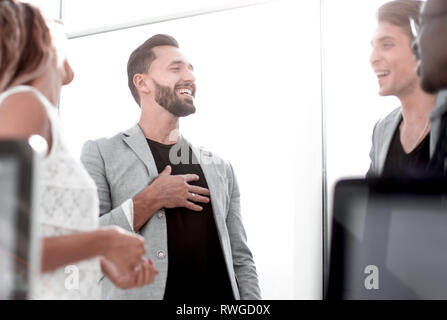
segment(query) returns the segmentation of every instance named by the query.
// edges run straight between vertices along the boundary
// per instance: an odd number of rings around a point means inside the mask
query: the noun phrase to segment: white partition
[[[83,141],[113,134],[128,128],[138,120],[139,110],[127,88],[126,63],[131,51],[155,33],[166,33],[174,36],[194,66],[198,89],[196,103],[197,113],[181,121],[183,134],[198,145],[203,145],[231,161],[238,177],[242,195],[242,212],[249,242],[258,270],[263,297],[267,299],[319,299],[322,295],[322,140],[321,132],[320,1],[284,0],[245,8],[187,18],[70,40],[70,59],[76,74],[74,82],[63,90],[60,106],[61,118],[68,142],[73,152],[78,157]]]

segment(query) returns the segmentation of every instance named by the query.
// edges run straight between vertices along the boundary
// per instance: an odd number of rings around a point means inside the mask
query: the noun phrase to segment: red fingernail
[[[153,265],[153,261],[149,258],[148,259],[149,264]]]

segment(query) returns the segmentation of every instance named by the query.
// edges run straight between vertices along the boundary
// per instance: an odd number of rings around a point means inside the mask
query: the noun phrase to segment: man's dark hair
[[[420,23],[419,22],[420,9],[424,1],[416,0],[395,0],[384,4],[379,8],[377,14],[377,18],[378,22],[386,22],[403,28],[406,32],[412,41],[414,40],[413,34],[411,30],[409,19],[412,18],[416,23]]]
[[[128,85],[133,96],[138,105],[140,105],[140,98],[137,90],[133,82],[134,75],[140,73],[144,73],[148,71],[151,64],[156,58],[155,54],[152,49],[158,46],[171,46],[179,48],[178,42],[172,37],[168,35],[162,34],[158,34],[153,36],[147,40],[141,45],[132,52],[129,58],[127,66],[128,80]]]

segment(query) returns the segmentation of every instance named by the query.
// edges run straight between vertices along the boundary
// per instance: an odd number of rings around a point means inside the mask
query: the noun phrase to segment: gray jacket
[[[370,167],[366,176],[369,177],[377,177],[382,175],[390,144],[395,131],[402,119],[401,106],[393,111],[375,125],[372,138],[372,147],[369,155],[371,160]],[[430,122],[430,158],[432,157],[439,138],[441,117],[447,110],[447,90],[439,92],[434,110],[429,114]]]
[[[135,126],[110,138],[105,138],[94,141],[87,141],[83,147],[81,160],[97,186],[100,203],[100,225],[117,225],[127,230],[133,231],[120,205],[128,199],[132,198],[148,185],[159,175],[151,152],[146,139],[139,126]],[[199,160],[210,191],[210,197],[217,229],[234,295],[238,299],[261,299],[257,274],[253,258],[248,246],[240,211],[240,195],[238,185],[231,165],[215,155],[202,149],[191,147],[195,155]],[[167,232],[166,219],[164,209],[160,209],[138,232],[146,239],[147,256],[151,258],[159,272],[154,283],[140,288],[128,290],[122,290],[116,287],[106,278],[102,279],[102,296],[106,299],[163,299],[167,277],[168,263]]]

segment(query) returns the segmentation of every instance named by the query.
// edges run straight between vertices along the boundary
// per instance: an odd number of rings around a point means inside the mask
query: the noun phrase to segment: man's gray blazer
[[[121,204],[134,196],[151,183],[158,175],[156,165],[146,139],[139,126],[136,125],[130,129],[113,137],[86,142],[83,148],[81,160],[89,173],[96,183],[100,202],[100,226],[117,225],[129,231],[132,229],[122,209]],[[198,149],[190,145],[194,153],[199,160],[209,188],[212,207],[222,249],[234,295],[236,299],[261,299],[256,270],[252,255],[247,245],[246,235],[242,222],[240,210],[240,195],[238,185],[231,165],[215,155],[202,149]],[[122,290],[116,287],[105,277],[102,281],[102,296],[106,299],[163,299],[167,277],[168,263],[167,232],[166,219],[164,209],[160,209],[138,232],[146,239],[147,256],[151,258],[159,272],[152,284],[140,288],[128,290]]]
[[[395,132],[402,119],[401,107],[399,107],[377,123],[374,128],[372,139],[372,147],[370,153],[371,164],[368,172],[365,176],[369,177],[378,177],[382,175],[391,142]],[[440,134],[440,124],[442,115],[447,111],[447,90],[439,92],[435,107],[430,114],[430,158],[432,157]]]

